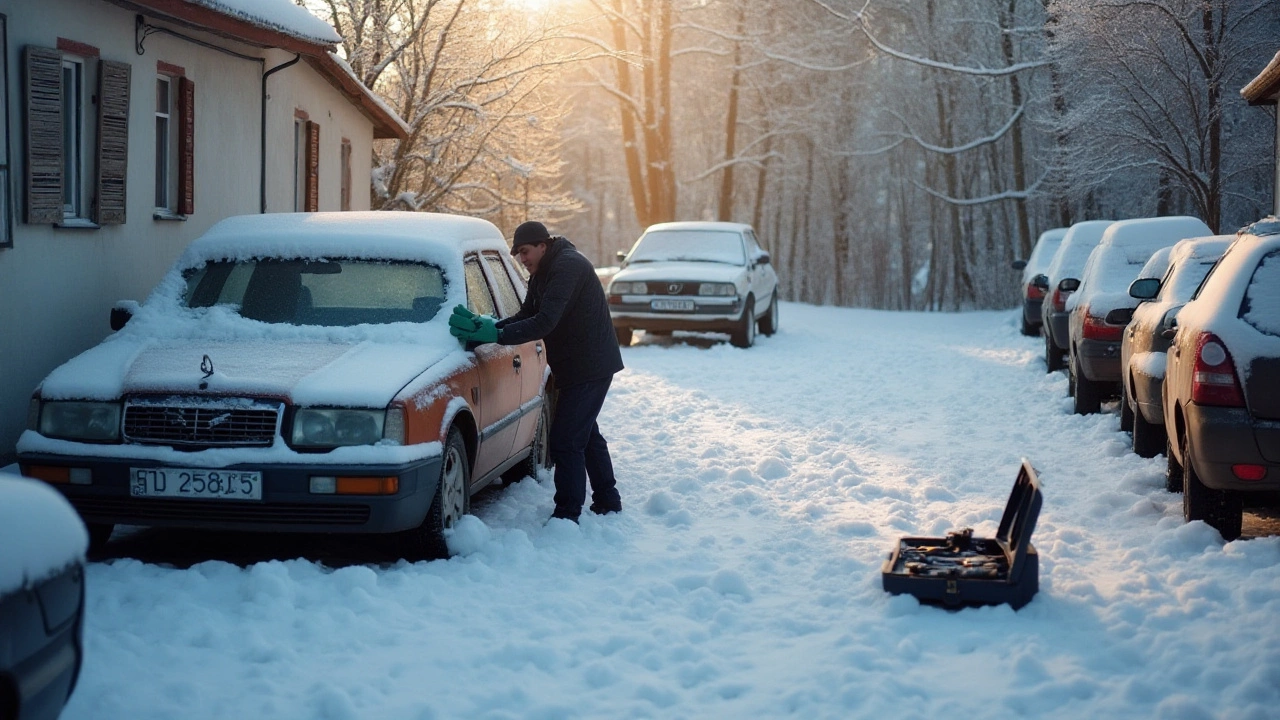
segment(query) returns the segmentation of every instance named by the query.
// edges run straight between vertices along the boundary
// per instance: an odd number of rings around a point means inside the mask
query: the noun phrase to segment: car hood
[[[268,341],[264,339],[219,341],[186,339],[179,341],[144,340],[105,342],[70,360],[48,376],[40,388],[43,399],[93,399],[112,400],[133,393],[168,393],[278,397],[299,405],[365,407],[385,407],[406,384],[449,355],[461,352],[460,348],[409,343],[361,342]]]
[[[745,275],[746,267],[718,263],[702,262],[672,262],[652,262],[636,263],[618,272],[613,279],[622,282],[652,281],[711,282],[734,283]]]

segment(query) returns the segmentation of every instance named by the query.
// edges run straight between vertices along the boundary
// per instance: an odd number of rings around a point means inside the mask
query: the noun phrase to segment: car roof
[[[281,213],[229,217],[217,223],[189,246],[183,258],[185,264],[194,265],[210,259],[239,259],[268,256],[299,258],[344,257],[425,261],[451,266],[464,251],[485,249],[506,252],[508,246],[499,229],[487,220],[455,215],[394,211],[366,211],[360,212]]]
[[[660,231],[685,230],[699,230],[745,232],[753,229],[749,224],[713,221],[680,221],[655,224],[646,228],[645,233]]]
[[[1191,237],[1200,237],[1212,235],[1212,230],[1199,218],[1188,216],[1169,216],[1152,218],[1140,218],[1118,221],[1107,228],[1100,242],[1102,246],[1129,247],[1150,251],[1173,244],[1180,240]]]
[[[1220,257],[1237,237],[1230,235],[1205,236],[1181,240],[1173,247],[1170,258],[1170,265],[1200,259],[1216,259]]]

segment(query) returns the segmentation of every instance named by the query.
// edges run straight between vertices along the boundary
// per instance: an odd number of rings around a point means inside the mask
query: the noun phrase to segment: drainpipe
[[[266,157],[267,105],[267,80],[270,75],[287,68],[299,62],[301,58],[301,54],[296,54],[294,59],[265,71],[262,76],[261,101],[260,164],[260,213],[265,214],[267,210],[266,189],[266,175],[267,161]]]

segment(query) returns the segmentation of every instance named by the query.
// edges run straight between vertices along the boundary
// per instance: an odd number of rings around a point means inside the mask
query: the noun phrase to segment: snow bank
[[[20,588],[31,587],[51,577],[72,564],[83,561],[88,545],[88,534],[80,518],[62,495],[45,483],[6,473],[0,473],[0,597]]]

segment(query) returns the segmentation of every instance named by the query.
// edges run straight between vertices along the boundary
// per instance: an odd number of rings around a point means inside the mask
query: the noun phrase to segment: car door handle
[[[522,367],[522,360],[520,356],[516,355],[513,359],[513,367],[518,370]]]

